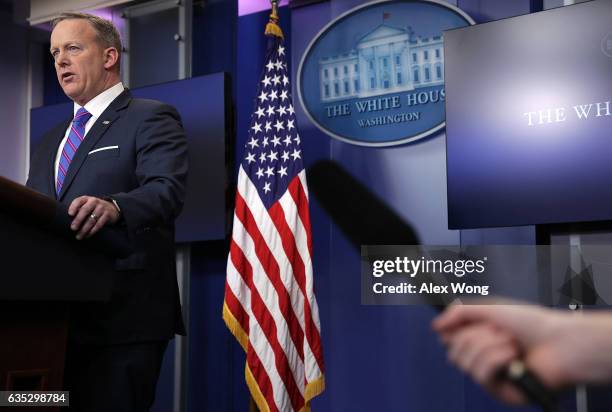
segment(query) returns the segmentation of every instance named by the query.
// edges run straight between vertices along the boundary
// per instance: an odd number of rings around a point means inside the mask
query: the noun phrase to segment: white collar
[[[124,90],[124,85],[120,82],[107,89],[92,99],[83,106],[94,118],[99,118],[101,115],[108,107]],[[76,116],[77,111],[82,107],[75,103],[74,104],[74,116]]]

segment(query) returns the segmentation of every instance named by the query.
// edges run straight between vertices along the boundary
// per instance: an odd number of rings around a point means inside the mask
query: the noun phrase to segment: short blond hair
[[[53,30],[60,22],[65,20],[80,19],[88,21],[96,33],[99,43],[105,48],[113,47],[117,50],[118,54],[117,68],[119,68],[120,59],[122,51],[122,45],[119,33],[117,29],[112,22],[94,15],[86,13],[70,12],[64,12],[52,20],[51,25]]]

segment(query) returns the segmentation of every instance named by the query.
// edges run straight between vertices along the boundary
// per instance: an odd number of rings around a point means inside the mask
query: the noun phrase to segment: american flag
[[[311,236],[307,187],[299,135],[296,126],[296,118],[291,96],[286,60],[286,52],[281,39],[272,40],[266,56],[266,63],[257,89],[257,96],[238,177],[233,229],[228,260],[223,317],[227,325],[246,352],[245,377],[252,396],[260,411],[309,411],[309,401],[324,390],[324,371],[318,310],[313,283]]]

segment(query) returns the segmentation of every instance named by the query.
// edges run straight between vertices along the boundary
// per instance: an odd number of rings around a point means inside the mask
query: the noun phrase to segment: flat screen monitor
[[[612,0],[597,0],[536,13],[449,31],[444,34],[446,92],[447,181],[449,228],[455,229],[612,220]]]

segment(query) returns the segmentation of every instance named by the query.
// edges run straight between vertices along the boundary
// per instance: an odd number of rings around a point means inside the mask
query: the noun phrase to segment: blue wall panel
[[[342,234],[318,208],[315,199],[311,208],[315,247],[328,249],[321,256],[315,255],[315,270],[327,369],[327,391],[313,402],[313,407],[320,411],[354,410],[359,411],[503,411],[507,410],[447,363],[445,352],[429,328],[434,314],[429,308],[411,307],[369,307],[360,305],[359,255],[348,243]],[[460,244],[460,232],[447,230],[446,198],[445,135],[441,133],[417,143],[393,148],[363,148],[336,141],[322,133],[309,122],[300,105],[296,106],[307,165],[320,158],[330,158],[336,161],[376,194],[387,201],[415,230],[422,244]],[[301,28],[293,31],[292,47],[293,79],[296,79],[297,65],[308,44],[321,28],[335,17],[364,2],[356,0],[332,0],[292,10],[292,26]],[[471,232],[472,237],[494,236],[509,243],[533,239],[533,228],[520,231],[478,234]],[[514,7],[502,4],[500,13],[520,14],[527,12],[519,2],[514,2]],[[491,15],[492,11],[487,8],[481,16]]]
[[[188,411],[246,411],[249,398],[244,379],[244,353],[225,326],[221,317],[224,290],[227,247],[225,242],[219,242],[203,242],[193,245],[192,253],[191,302],[189,333],[190,346],[189,363],[189,390]]]

